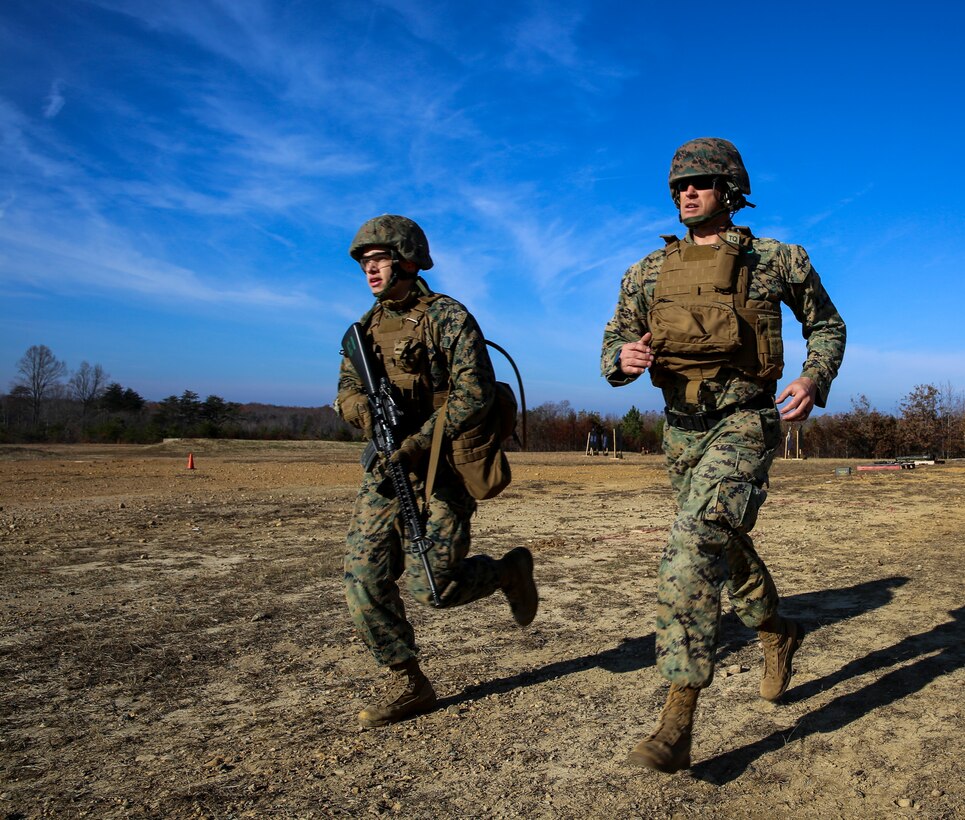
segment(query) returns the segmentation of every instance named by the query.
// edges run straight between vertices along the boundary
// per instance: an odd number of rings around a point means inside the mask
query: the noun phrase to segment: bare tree
[[[906,454],[924,454],[933,456],[940,455],[942,451],[942,439],[938,405],[939,391],[933,384],[916,386],[900,403],[901,416],[898,423],[899,440]]]
[[[105,372],[100,364],[90,365],[87,361],[83,361],[80,366],[69,380],[68,385],[71,396],[81,403],[83,420],[85,419],[90,408],[104,393],[109,375]]]
[[[956,391],[949,381],[939,387],[938,402],[939,423],[941,442],[942,456],[948,458],[962,449],[962,435],[965,431],[965,393]]]
[[[67,373],[67,364],[56,358],[51,350],[45,345],[34,345],[29,348],[18,363],[18,371],[20,378],[14,382],[14,388],[23,387],[31,399],[32,421],[35,426],[39,424],[43,401],[62,387],[61,380]]]

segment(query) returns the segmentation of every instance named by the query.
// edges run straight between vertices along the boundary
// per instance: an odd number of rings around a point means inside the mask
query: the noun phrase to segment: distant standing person
[[[659,673],[672,684],[656,729],[630,752],[629,761],[669,774],[689,767],[693,720],[698,695],[713,679],[723,586],[742,622],[759,633],[765,655],[760,697],[775,702],[784,694],[792,673],[792,659],[804,636],[802,626],[778,614],[778,592],[749,535],[766,495],[769,468],[782,439],[780,421],[805,421],[815,404],[823,408],[843,357],[847,330],[803,248],[756,236],[747,228],[732,225],[732,214],[749,204],[750,181],[741,157],[733,143],[715,137],[687,141],[673,156],[669,178],[670,192],[687,232],[686,237],[663,236],[666,244],[629,268],[624,275],[615,314],[605,327],[601,366],[604,377],[614,386],[628,385],[648,369],[654,385],[662,389],[666,406],[663,444],[678,509],[659,568],[656,628],[656,660]],[[800,374],[784,388],[774,402],[784,363],[781,330],[781,303],[787,304],[802,327],[808,353]]]
[[[426,533],[433,546],[427,556],[443,607],[460,606],[503,590],[518,625],[527,626],[536,616],[538,600],[530,551],[519,546],[497,560],[485,555],[467,556],[470,545],[470,520],[477,505],[447,461],[440,458],[431,497],[425,498],[427,464],[438,414],[444,412],[444,435],[450,441],[478,429],[495,401],[495,377],[482,332],[472,315],[457,300],[433,292],[418,272],[433,267],[427,239],[419,225],[404,216],[382,215],[362,224],[348,251],[359,264],[376,302],[360,321],[390,381],[403,414],[401,443],[393,456],[408,470],[415,494],[422,501]],[[431,604],[431,592],[421,561],[404,549],[399,503],[383,468],[378,464],[363,477],[348,535],[344,567],[347,604],[357,632],[379,664],[392,670],[387,697],[362,709],[358,719],[365,729],[389,724],[432,709],[438,700],[432,686],[418,664],[414,630],[407,618],[397,581],[405,570],[409,590],[420,604]],[[340,416],[372,437],[372,422],[368,401],[351,361],[342,358],[336,407]]]

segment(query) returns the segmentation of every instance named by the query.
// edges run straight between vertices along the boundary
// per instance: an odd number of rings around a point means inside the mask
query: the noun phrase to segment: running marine
[[[534,620],[538,606],[533,557],[527,548],[515,547],[498,560],[482,554],[470,556],[470,522],[477,504],[449,460],[439,458],[429,499],[425,494],[434,429],[441,413],[444,438],[450,442],[479,433],[495,401],[496,381],[483,334],[473,316],[454,298],[433,292],[418,272],[433,268],[427,237],[418,224],[402,215],[383,215],[364,222],[350,245],[349,254],[360,266],[376,302],[360,321],[372,349],[384,368],[402,415],[398,449],[391,457],[403,465],[422,508],[425,534],[432,543],[426,556],[443,609],[467,604],[502,590],[517,624],[524,627]],[[363,728],[383,726],[435,708],[437,695],[419,664],[414,629],[407,618],[398,582],[404,572],[410,594],[420,605],[434,604],[423,562],[406,549],[399,502],[383,466],[378,463],[363,475],[347,537],[344,578],[347,606],[356,630],[378,664],[391,670],[387,696],[361,710],[358,720]],[[341,362],[336,409],[342,418],[372,438],[371,410],[359,376],[347,356]]]
[[[769,469],[782,437],[781,422],[804,422],[815,405],[823,408],[845,352],[846,328],[803,247],[760,237],[731,221],[736,211],[749,206],[750,180],[739,151],[730,141],[717,138],[696,138],[679,147],[672,160],[668,187],[687,235],[662,237],[665,245],[630,267],[623,276],[615,313],[604,329],[601,372],[612,386],[627,386],[646,371],[663,394],[666,420],[662,443],[678,508],[657,574],[656,660],[658,671],[671,685],[655,730],[629,753],[629,762],[670,774],[689,767],[695,709],[700,692],[712,683],[724,586],[739,619],[760,636],[764,657],[760,696],[777,702],[789,686],[793,658],[805,634],[801,624],[780,615],[777,587],[749,537],[767,494]],[[807,340],[807,355],[799,374],[776,395],[784,370],[781,303],[789,307]]]

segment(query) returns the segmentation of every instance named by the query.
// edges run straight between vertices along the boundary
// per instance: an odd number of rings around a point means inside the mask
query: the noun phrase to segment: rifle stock
[[[342,347],[359,376],[370,407],[372,417],[373,437],[363,453],[361,463],[367,471],[373,469],[380,455],[393,486],[408,537],[410,554],[421,559],[434,605],[440,608],[441,602],[427,555],[432,546],[431,540],[426,536],[424,522],[407,472],[398,461],[391,460],[398,447],[396,436],[402,414],[395,402],[387,375],[368,347],[363,326],[357,322],[351,325],[342,340]]]

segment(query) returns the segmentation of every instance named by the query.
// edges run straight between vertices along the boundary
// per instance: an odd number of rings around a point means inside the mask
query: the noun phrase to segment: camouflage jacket
[[[813,380],[817,388],[816,404],[825,407],[830,386],[842,362],[846,338],[845,324],[824,288],[803,247],[779,242],[773,239],[753,237],[752,252],[759,260],[751,272],[749,299],[786,303],[800,323],[807,343],[807,357],[800,374]],[[614,386],[622,386],[637,379],[620,371],[617,358],[623,344],[637,340],[649,330],[647,319],[656,280],[666,257],[665,249],[658,249],[630,267],[624,274],[615,313],[605,327],[601,360],[602,375]],[[744,401],[764,390],[776,392],[776,382],[760,383],[735,370],[724,369],[716,379],[705,382],[701,391],[701,409],[713,409]],[[682,411],[694,411],[684,403],[686,380],[681,377],[663,388],[665,402],[670,408]],[[690,234],[683,241],[692,241]]]
[[[495,399],[495,376],[483,334],[475,319],[462,304],[448,296],[441,295],[428,306],[425,318],[427,322],[425,335],[426,355],[423,360],[427,363],[429,380],[433,392],[444,392],[449,389],[444,430],[447,437],[451,440],[482,421]],[[365,398],[358,375],[346,356],[341,362],[336,407],[345,419],[341,409]],[[406,429],[410,431],[422,449],[429,450],[439,410],[434,410],[423,418],[407,420]],[[393,315],[407,315],[416,303],[420,293],[415,291],[399,302],[378,302],[361,320],[366,325],[378,311],[386,311]]]

